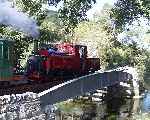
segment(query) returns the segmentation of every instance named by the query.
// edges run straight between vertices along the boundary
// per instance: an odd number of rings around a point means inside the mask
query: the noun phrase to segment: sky
[[[92,6],[94,7],[87,12],[87,16],[90,20],[92,18],[94,13],[97,11],[101,10],[103,6],[105,3],[110,3],[108,4],[113,5],[116,0],[97,0],[97,3]]]
[[[87,12],[87,16],[90,20],[92,18],[94,13],[98,10],[98,11],[102,9],[102,8],[105,3],[109,3],[111,5],[115,4],[113,3],[117,1],[115,0],[97,0],[96,4],[93,5],[92,9],[91,9]],[[61,2],[56,6],[58,7],[53,6],[49,6],[48,4],[43,7],[45,7],[51,10],[57,11],[57,10],[62,6],[63,2]]]

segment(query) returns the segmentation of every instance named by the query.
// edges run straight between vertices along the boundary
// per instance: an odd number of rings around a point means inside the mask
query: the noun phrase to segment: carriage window
[[[10,48],[6,47],[4,49],[4,59],[10,60],[9,59],[9,49]]]
[[[7,57],[9,61],[10,58],[10,48],[8,46],[8,52],[7,55],[8,53]]]
[[[0,42],[0,59],[3,59],[3,42]]]
[[[0,59],[4,58],[3,57],[3,52],[2,54],[3,50],[2,49],[2,45],[0,45]]]

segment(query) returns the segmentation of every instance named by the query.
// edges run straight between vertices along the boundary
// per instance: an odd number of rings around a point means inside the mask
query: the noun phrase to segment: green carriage
[[[11,80],[11,79],[13,76],[13,67],[14,61],[13,46],[14,42],[10,40],[4,39],[1,38],[0,41],[0,81],[7,81]]]

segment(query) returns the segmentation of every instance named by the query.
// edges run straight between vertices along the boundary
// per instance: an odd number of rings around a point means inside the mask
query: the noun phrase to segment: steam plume
[[[27,34],[35,38],[37,38],[39,34],[38,27],[36,23],[36,21],[31,18],[30,18],[25,14],[21,12],[19,12],[14,8],[11,6],[10,2],[4,1],[5,0],[0,0],[0,24],[1,24],[13,27],[13,28],[23,32],[26,34]]]

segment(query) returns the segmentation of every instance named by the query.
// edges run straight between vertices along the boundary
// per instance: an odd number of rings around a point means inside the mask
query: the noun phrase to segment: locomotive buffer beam
[[[95,73],[84,76],[77,78],[71,80],[58,85],[53,87],[38,94],[38,95],[40,98],[41,103],[41,107],[44,107],[45,105],[52,104],[66,100],[70,98],[73,98],[77,96],[83,95],[88,92],[93,92],[97,90],[108,86],[112,86],[120,82],[121,82],[133,79],[132,78],[132,75],[126,72],[122,71],[114,71],[98,72],[99,71],[95,72]]]

